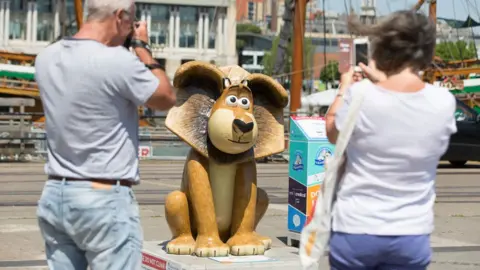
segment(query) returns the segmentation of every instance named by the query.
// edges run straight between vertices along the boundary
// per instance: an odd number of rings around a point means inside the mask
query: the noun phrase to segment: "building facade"
[[[271,11],[272,3],[276,0],[236,0],[237,11],[236,16],[236,20],[240,22],[261,22],[265,21],[267,16],[271,15]]]
[[[136,18],[147,21],[154,57],[161,63],[165,65],[167,74],[172,78],[179,65],[192,60],[200,60],[214,63],[221,66],[237,64],[236,39],[236,0],[215,0],[207,1],[185,0],[143,0],[137,2]]]
[[[216,0],[206,1],[184,0],[143,0],[136,2],[136,18],[146,21],[149,28],[150,40],[154,57],[166,67],[167,74],[172,78],[176,70],[182,63],[192,60],[199,60],[214,62],[218,65],[228,65],[237,63],[236,46],[236,4],[235,0]],[[73,0],[66,0],[64,9],[61,0],[2,0],[0,4],[0,50],[23,53],[36,54],[61,35],[62,24],[67,28],[67,33],[74,33],[76,29]]]

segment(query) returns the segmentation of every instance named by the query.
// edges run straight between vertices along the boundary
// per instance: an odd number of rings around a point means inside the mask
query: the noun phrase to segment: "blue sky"
[[[437,16],[454,19],[463,20],[469,15],[476,20],[479,20],[480,10],[480,0],[437,0]],[[417,0],[377,0],[377,10],[382,16],[396,10],[410,8],[416,4]],[[325,0],[326,10],[334,10],[338,12],[345,12],[345,7],[344,0]],[[360,11],[360,7],[362,0],[345,0],[349,6],[350,1],[354,7],[354,9],[357,13]],[[322,7],[322,0],[317,0],[319,9]],[[426,10],[426,5],[423,10]]]

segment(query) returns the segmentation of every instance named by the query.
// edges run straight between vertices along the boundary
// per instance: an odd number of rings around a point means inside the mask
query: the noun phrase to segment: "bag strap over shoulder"
[[[344,125],[339,133],[335,146],[335,155],[333,156],[341,157],[344,153],[354,129],[358,115],[364,99],[366,92],[368,88],[374,85],[368,80],[363,80],[355,87],[354,92],[352,96],[352,101],[348,110]]]

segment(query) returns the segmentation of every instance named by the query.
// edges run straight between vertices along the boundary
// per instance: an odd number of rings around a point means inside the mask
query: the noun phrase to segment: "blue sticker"
[[[296,152],[295,150],[295,161],[293,163],[293,167],[292,165],[293,170],[298,171],[303,170],[304,168],[303,160],[303,156],[302,151],[297,150]]]
[[[322,166],[325,164],[325,160],[329,157],[333,155],[331,150],[330,149],[326,147],[322,147],[317,151],[315,159],[315,165]]]

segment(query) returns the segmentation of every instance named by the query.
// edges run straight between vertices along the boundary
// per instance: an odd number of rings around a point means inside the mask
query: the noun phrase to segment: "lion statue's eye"
[[[247,98],[240,98],[238,101],[238,103],[240,107],[245,109],[249,109],[250,105],[250,100]]]
[[[237,101],[238,99],[237,97],[233,95],[229,95],[229,97],[228,95],[226,99],[226,103],[228,106],[232,106],[232,107],[237,105]]]

